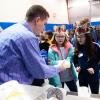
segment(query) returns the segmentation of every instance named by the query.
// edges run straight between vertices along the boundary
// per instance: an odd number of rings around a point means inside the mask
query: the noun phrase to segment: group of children
[[[48,53],[44,53],[42,51],[42,55],[46,55],[45,54],[47,55],[47,58],[44,56],[47,64],[54,65],[58,64],[59,62],[66,61],[67,63],[66,67],[67,66],[66,70],[62,71],[58,74],[55,76],[51,78],[49,78],[49,84],[50,84],[56,87],[60,87],[64,88],[64,83],[68,86],[69,90],[74,92],[78,92],[76,82],[79,78],[79,85],[82,86],[86,86],[86,87],[90,86],[91,92],[94,94],[98,94],[99,92],[99,69],[98,64],[100,60],[100,47],[95,41],[95,37],[91,37],[93,36],[91,32],[88,19],[83,19],[80,21],[80,25],[76,27],[74,31],[72,31],[74,37],[73,43],[71,40],[73,38],[70,38],[71,34],[70,35],[71,30],[69,33],[69,36],[68,33],[66,31],[64,25],[62,29],[62,27],[54,27],[54,33],[53,33],[50,31],[43,33],[45,34],[41,36],[40,49],[40,50],[44,50]],[[78,79],[77,77],[77,73],[75,72],[78,72]]]

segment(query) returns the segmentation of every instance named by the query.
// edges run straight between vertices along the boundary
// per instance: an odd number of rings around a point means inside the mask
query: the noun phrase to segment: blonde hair
[[[58,45],[56,40],[55,37],[57,34],[62,34],[63,33],[65,35],[65,39],[63,44],[62,44],[65,48],[66,44],[67,40],[68,41],[67,37],[68,37],[66,33],[66,32],[54,32],[51,42],[51,45]]]
[[[88,18],[84,18],[80,20],[80,25],[88,24],[90,22]]]

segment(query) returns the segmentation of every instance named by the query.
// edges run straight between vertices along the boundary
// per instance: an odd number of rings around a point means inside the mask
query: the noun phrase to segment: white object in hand
[[[68,60],[64,60],[64,61],[62,65],[64,68],[70,68],[70,61]]]

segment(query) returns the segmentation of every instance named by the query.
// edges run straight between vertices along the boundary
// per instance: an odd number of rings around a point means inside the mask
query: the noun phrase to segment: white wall
[[[86,17],[90,18],[92,22],[95,21],[100,21],[100,2],[98,3],[92,2],[92,0],[91,1],[91,5],[90,7],[90,2],[89,1],[91,0],[69,0],[69,4],[68,9],[69,7],[69,13],[70,23],[72,23],[76,22],[76,21],[81,19],[82,18]]]
[[[67,9],[66,0],[0,0],[0,22],[17,22],[23,20],[25,17],[26,12],[28,8],[32,5],[37,4],[42,5],[46,8],[50,15],[50,17],[48,23],[53,23],[64,24],[68,23],[68,18]]]
[[[92,23],[94,21],[100,21],[100,1],[99,4],[95,4],[91,6],[91,19]]]
[[[91,18],[90,17],[90,12],[89,14],[90,9],[89,2],[88,1],[90,0],[69,0],[69,14],[70,22],[73,23],[74,23],[82,18],[87,17]]]

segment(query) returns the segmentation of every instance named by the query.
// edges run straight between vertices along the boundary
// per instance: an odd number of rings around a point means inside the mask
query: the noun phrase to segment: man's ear
[[[40,21],[40,17],[37,17],[35,20],[36,24],[37,23]]]

